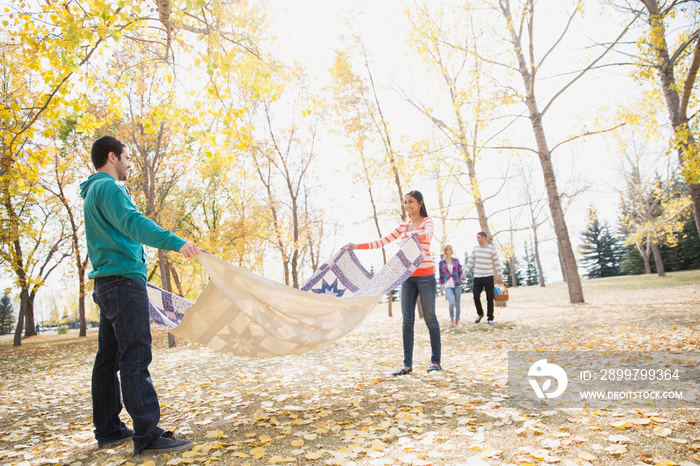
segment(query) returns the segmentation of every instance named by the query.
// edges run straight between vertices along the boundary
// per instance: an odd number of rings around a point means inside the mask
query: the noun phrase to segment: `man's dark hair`
[[[118,139],[112,136],[103,136],[94,142],[91,149],[91,157],[93,165],[96,169],[102,168],[107,162],[109,153],[114,152],[118,159],[121,160],[121,155],[126,145]]]
[[[481,231],[476,234],[479,236],[481,236],[487,239],[488,239],[488,237],[486,233],[482,231]]]

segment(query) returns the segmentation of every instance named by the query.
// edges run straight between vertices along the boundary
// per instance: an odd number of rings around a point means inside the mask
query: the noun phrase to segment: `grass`
[[[688,287],[692,289],[697,289],[697,285],[700,284],[700,270],[669,272],[664,277],[660,277],[656,274],[619,276],[594,279],[581,279],[585,302],[596,302],[602,297],[608,297],[610,292],[619,292],[625,294],[629,294],[642,289],[647,294],[655,290],[672,289],[681,291]],[[512,297],[522,303],[542,302],[544,300],[554,302],[569,302],[567,282],[560,282],[549,283],[543,288],[538,286],[516,287],[509,290]]]

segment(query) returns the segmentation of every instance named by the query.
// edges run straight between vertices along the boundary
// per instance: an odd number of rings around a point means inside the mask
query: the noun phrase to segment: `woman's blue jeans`
[[[428,328],[432,353],[431,363],[440,365],[441,357],[441,350],[440,327],[435,313],[436,281],[434,275],[416,277],[411,276],[402,284],[401,297],[401,306],[403,318],[404,367],[413,367],[413,359],[415,309],[418,296],[420,296],[424,320]]]
[[[146,281],[112,276],[95,278],[93,299],[100,309],[100,320],[98,338],[98,348],[92,374],[92,389],[94,434],[99,443],[124,438],[126,427],[119,417],[122,408],[121,397],[127,411],[132,418],[135,432],[132,438],[134,445],[134,453],[138,454],[164,432],[158,425],[160,417],[160,409],[157,395],[151,379],[148,367],[152,359],[152,343],[150,329],[149,304]]]
[[[450,318],[456,321],[460,321],[460,313],[461,287],[452,288],[448,287],[443,289],[447,300],[449,304],[449,314]]]

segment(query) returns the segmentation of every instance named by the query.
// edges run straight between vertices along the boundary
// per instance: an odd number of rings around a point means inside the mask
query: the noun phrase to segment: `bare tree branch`
[[[614,48],[631,27],[637,20],[641,14],[641,11],[636,14],[633,20],[629,22],[629,23],[617,37],[614,41],[607,46],[603,53],[594,60],[573,79],[557,92],[549,101],[541,112],[541,115],[544,115],[558,97],[561,95],[570,87],[581,78],[584,74],[588,72]]]

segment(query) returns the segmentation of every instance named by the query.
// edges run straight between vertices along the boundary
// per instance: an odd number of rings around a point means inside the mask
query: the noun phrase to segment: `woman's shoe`
[[[442,366],[438,365],[431,364],[427,370],[427,372],[435,371],[439,371],[443,369],[440,367]]]
[[[403,368],[400,369],[392,373],[393,377],[394,376],[406,375],[412,372],[412,368],[407,369]]]

